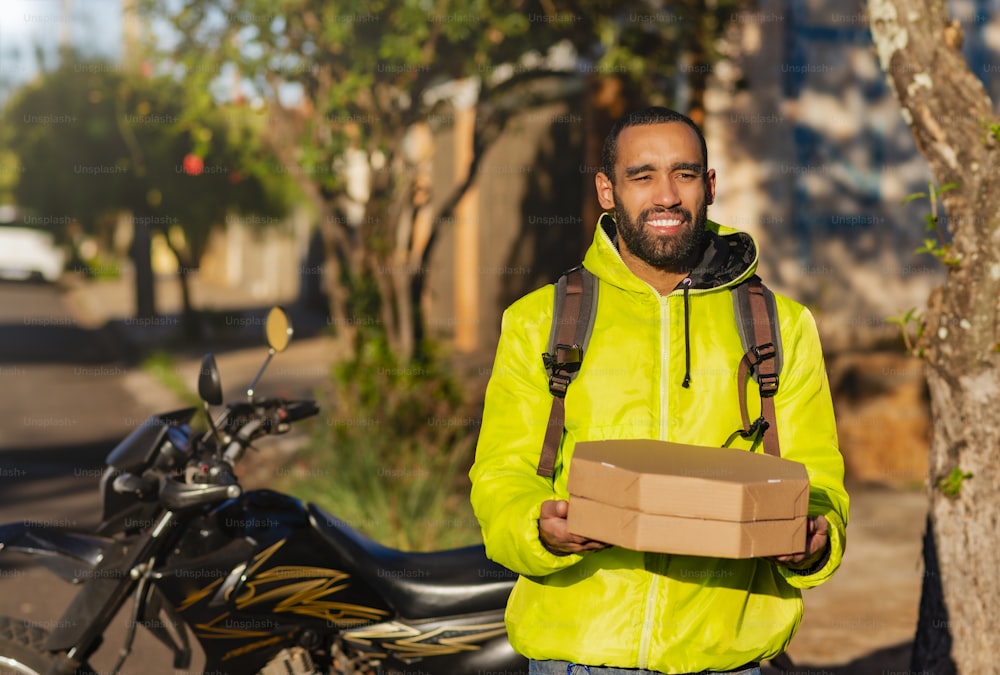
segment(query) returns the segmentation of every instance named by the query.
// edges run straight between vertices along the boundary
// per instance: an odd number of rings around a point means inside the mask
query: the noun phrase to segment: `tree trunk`
[[[352,249],[347,225],[342,218],[337,217],[334,205],[316,181],[306,172],[294,170],[291,174],[296,184],[314,206],[324,253],[323,290],[327,297],[329,313],[328,322],[332,326],[341,345],[352,346],[358,324],[368,321],[370,317],[348,316],[349,291],[345,284],[345,276],[355,277],[360,265],[352,266],[351,253]],[[264,136],[264,142],[281,164],[286,167],[297,165],[299,145],[295,139],[302,121],[296,117],[297,113],[275,106],[270,109],[270,124]],[[345,264],[348,269],[345,275]]]
[[[583,247],[580,253],[581,260],[592,241],[596,224],[602,212],[598,202],[595,181],[596,172],[603,171],[602,160],[604,140],[616,120],[626,112],[629,103],[626,97],[625,84],[620,78],[599,73],[588,75],[583,98],[584,139],[583,144],[583,160],[581,170],[583,185],[582,223],[584,232],[582,239]]]
[[[156,316],[155,289],[155,280],[152,268],[151,248],[150,217],[146,214],[133,214],[133,238],[131,246],[131,255],[134,273],[135,291],[135,306],[136,318],[143,319],[150,319]]]
[[[992,126],[994,118],[992,103],[979,80],[970,71],[960,51],[962,36],[957,24],[950,21],[943,0],[869,0],[869,17],[879,60],[920,149],[928,161],[939,187],[953,182],[957,187],[942,194],[952,246],[939,256],[949,267],[945,285],[933,294],[924,317],[925,330],[919,344],[926,361],[934,429],[929,462],[929,550],[924,552],[930,583],[926,583],[912,669],[936,673],[949,673],[949,656],[959,674],[996,672],[996,654],[1000,639],[995,622],[1000,613],[1000,549],[993,545],[1000,516],[1000,466],[996,460],[1000,443],[1000,355],[998,349],[1000,318],[1000,172],[997,157],[1000,147]],[[928,596],[939,583],[943,604]]]
[[[700,25],[693,33],[691,45],[689,51],[690,67],[687,73],[687,84],[689,91],[688,109],[687,114],[698,126],[704,126],[706,116],[705,97],[708,86],[709,75],[715,60],[712,56],[712,44],[718,31],[717,20],[712,12],[702,12],[697,19]]]
[[[348,316],[349,293],[344,281],[344,266],[342,261],[347,259],[349,252],[344,250],[343,244],[344,238],[343,227],[339,225],[333,211],[324,200],[316,198],[320,222],[319,229],[324,249],[324,290],[328,299],[329,316],[328,321],[334,329],[338,339],[343,345],[352,345],[358,325],[366,321],[369,317],[360,317]]]
[[[181,289],[182,303],[181,328],[185,339],[192,342],[203,339],[202,325],[199,313],[194,308],[191,293],[189,276],[194,267],[195,259],[190,250],[180,248],[171,240],[169,231],[161,231],[168,246],[176,259],[178,266],[178,280]]]
[[[389,347],[397,358],[403,363],[408,362],[411,355],[401,351],[401,333],[399,307],[395,292],[398,278],[406,272],[403,268],[405,261],[395,249],[386,250],[380,245],[368,245],[372,242],[366,242],[364,251],[366,272],[371,278],[378,292],[378,309],[379,321]],[[390,218],[388,210],[382,209],[375,211],[371,209],[365,213],[380,213],[379,220],[384,220]]]
[[[369,276],[378,292],[377,307],[380,323],[390,350],[401,363],[408,363],[413,356],[411,336],[407,334],[413,327],[404,323],[409,315],[400,302],[409,303],[409,296],[401,298],[396,294],[401,285],[400,279],[406,278],[406,248],[398,237],[401,215],[408,199],[408,188],[405,174],[402,169],[402,161],[397,160],[380,171],[373,170],[370,196],[365,211],[365,217],[360,229],[362,273]],[[402,137],[401,133],[390,141],[391,145],[399,147]]]

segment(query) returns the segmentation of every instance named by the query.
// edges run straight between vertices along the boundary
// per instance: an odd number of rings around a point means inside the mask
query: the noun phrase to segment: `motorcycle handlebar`
[[[294,422],[318,414],[319,409],[316,403],[311,400],[301,400],[303,401],[289,402],[283,408],[286,422]]]
[[[300,400],[268,399],[251,404],[243,403],[231,405],[227,421],[232,434],[229,442],[223,453],[223,458],[233,466],[242,458],[243,452],[253,440],[263,435],[288,432],[291,423],[318,414],[319,408],[313,400]]]
[[[251,426],[261,429],[265,433],[273,433],[276,428],[279,433],[288,429],[277,427],[317,414],[319,409],[313,400],[264,399],[250,403],[244,402],[229,404],[227,413],[221,420],[222,426],[232,434],[242,434],[246,427]]]

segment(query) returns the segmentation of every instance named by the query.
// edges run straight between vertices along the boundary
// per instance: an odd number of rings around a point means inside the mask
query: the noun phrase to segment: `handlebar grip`
[[[314,401],[309,400],[298,402],[291,404],[284,408],[284,422],[293,422],[299,420],[318,414],[319,410],[317,405]]]

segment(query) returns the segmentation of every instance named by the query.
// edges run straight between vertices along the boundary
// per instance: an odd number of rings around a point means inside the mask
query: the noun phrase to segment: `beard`
[[[686,273],[692,270],[703,250],[708,237],[706,226],[707,220],[707,203],[703,202],[696,216],[692,221],[692,212],[682,208],[652,208],[642,211],[634,221],[621,205],[621,201],[616,196],[614,213],[618,232],[629,252],[652,267],[672,273]],[[665,213],[683,219],[684,223],[679,228],[680,233],[668,235],[657,235],[644,226],[651,216]]]

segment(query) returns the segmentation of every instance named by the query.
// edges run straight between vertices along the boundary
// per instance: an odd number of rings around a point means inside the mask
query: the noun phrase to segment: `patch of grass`
[[[471,464],[479,421],[470,412],[461,392],[437,359],[427,357],[417,364],[399,365],[384,342],[375,337],[364,341],[356,356],[332,371],[333,394],[327,401],[320,401],[321,415],[314,423],[310,441],[279,474],[275,487],[305,500],[315,502],[336,517],[383,544],[406,550],[434,550],[481,543],[481,534],[469,504],[468,468]]]
[[[275,487],[306,501],[315,502],[340,520],[384,545],[405,550],[437,550],[481,543],[481,534],[469,503],[465,474],[470,453],[465,443],[440,452],[411,444],[401,447],[374,431],[368,441],[330,444],[336,434],[324,429],[316,434],[309,445],[300,452],[290,465],[279,470]]]
[[[87,277],[96,280],[116,280],[122,277],[122,268],[120,263],[116,259],[99,255],[87,260],[79,262],[79,267]]]
[[[141,365],[142,369],[152,376],[186,404],[193,406],[201,406],[201,401],[196,392],[191,388],[192,384],[185,381],[179,371],[176,360],[171,354],[161,351],[154,351],[145,357]]]

